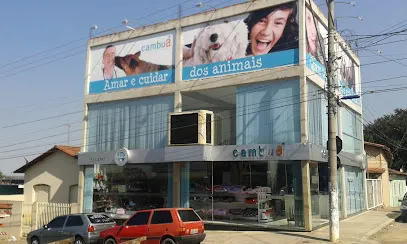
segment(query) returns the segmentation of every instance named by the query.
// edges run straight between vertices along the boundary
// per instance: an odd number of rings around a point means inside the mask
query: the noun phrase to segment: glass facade
[[[168,113],[173,111],[174,105],[174,96],[157,96],[153,97],[132,100],[111,102],[107,103],[93,104],[88,104],[88,113],[87,152],[94,152],[111,151],[124,147],[131,149],[164,148],[167,142],[168,120]]]
[[[325,147],[328,139],[328,124],[327,107],[328,103],[324,93],[318,86],[311,82],[307,80],[307,87],[308,89],[306,97],[307,102],[308,126],[308,139],[310,143]]]
[[[168,195],[172,195],[171,188],[168,190],[169,180],[169,168],[167,163],[156,163],[154,164],[128,164],[122,167],[115,165],[99,165],[95,166],[92,179],[93,199],[92,211],[113,214],[124,215],[125,218],[138,210],[167,207]]]
[[[342,125],[343,131],[343,151],[355,154],[362,154],[362,132],[363,124],[361,116],[355,112],[345,106],[341,108]]]
[[[295,161],[271,161],[267,162],[253,161],[249,162],[203,162],[205,163],[193,162],[190,163],[190,180],[189,203],[205,221],[223,225],[241,225],[250,226],[304,228],[303,214],[301,162]]]
[[[250,85],[239,86],[237,89],[236,100],[236,145],[259,144],[278,144],[283,143],[287,144],[301,142],[300,113],[300,93],[299,80],[293,80],[277,81],[265,83],[258,83]]]

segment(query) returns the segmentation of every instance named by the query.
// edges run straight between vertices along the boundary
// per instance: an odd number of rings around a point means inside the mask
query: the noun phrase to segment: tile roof
[[[76,158],[77,158],[77,156],[80,151],[80,147],[76,147],[61,145],[55,145],[55,146],[39,156],[31,161],[26,163],[26,164],[15,171],[13,172],[16,173],[25,173],[26,170],[44,159],[57,151],[59,151],[63,152],[69,156]]]
[[[367,171],[368,173],[375,174],[381,174],[385,172],[385,169],[381,168],[377,168],[371,167],[373,168],[368,168]]]
[[[392,174],[400,175],[405,176],[407,176],[407,173],[398,171],[393,169],[389,169],[389,173]]]
[[[70,156],[74,157],[77,156],[80,151],[80,147],[76,147],[61,145],[56,145],[55,147],[61,151],[69,155]]]

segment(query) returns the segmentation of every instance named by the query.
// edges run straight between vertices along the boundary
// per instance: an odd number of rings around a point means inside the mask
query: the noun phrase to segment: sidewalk
[[[228,231],[206,231],[207,236],[203,244],[257,244],[289,244],[312,243],[329,243],[329,227],[326,226],[312,232],[297,232],[275,231],[266,232],[260,231],[246,231],[242,232]],[[368,239],[390,224],[394,222],[399,215],[398,209],[392,208],[390,209],[384,209],[367,211],[355,216],[353,216],[340,222],[340,243],[379,243]]]

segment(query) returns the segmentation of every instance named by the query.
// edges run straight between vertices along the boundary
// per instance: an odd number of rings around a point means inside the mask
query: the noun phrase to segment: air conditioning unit
[[[212,111],[204,110],[199,110],[195,111],[191,111],[175,112],[169,113],[168,128],[168,145],[171,146],[201,145],[214,145],[214,114]]]

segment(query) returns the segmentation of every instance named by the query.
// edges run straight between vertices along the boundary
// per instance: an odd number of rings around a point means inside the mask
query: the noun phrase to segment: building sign
[[[135,38],[120,42],[108,44],[104,46],[99,46],[91,49],[89,69],[90,82],[88,94],[96,94],[112,92],[159,85],[169,84],[174,82],[174,33],[171,31],[143,37]]]
[[[123,166],[128,163],[129,159],[129,151],[127,149],[123,148],[116,151],[114,157],[114,162],[119,166]]]
[[[295,1],[258,10],[245,14],[185,28],[182,34],[182,38],[186,44],[183,48],[183,67],[182,74],[183,80],[190,80],[221,76],[248,72],[278,67],[298,64],[298,20],[297,2]]]
[[[279,145],[275,147],[277,148],[263,148],[259,145],[258,148],[250,148],[234,149],[232,153],[234,158],[240,157],[241,158],[256,158],[271,157],[275,155],[280,157],[283,156],[283,146]]]

